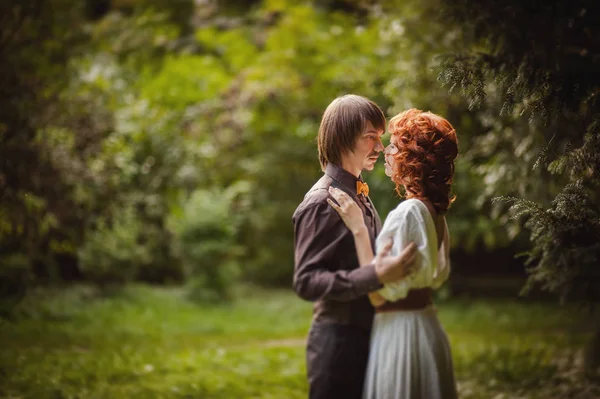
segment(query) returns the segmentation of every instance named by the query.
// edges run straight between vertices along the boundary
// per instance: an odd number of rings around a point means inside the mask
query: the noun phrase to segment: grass
[[[9,320],[0,325],[0,398],[220,398],[294,399],[307,397],[304,357],[304,341],[310,322],[312,304],[304,302],[288,291],[263,291],[246,287],[239,290],[233,303],[228,305],[199,305],[189,302],[182,288],[155,288],[136,284],[115,295],[103,296],[90,287],[78,286],[62,291],[43,290],[31,294],[12,309]],[[569,397],[592,398],[600,395],[598,384],[577,373],[581,347],[591,332],[586,315],[569,308],[547,303],[523,303],[505,300],[447,300],[438,306],[440,318],[450,338],[461,398],[550,398]]]

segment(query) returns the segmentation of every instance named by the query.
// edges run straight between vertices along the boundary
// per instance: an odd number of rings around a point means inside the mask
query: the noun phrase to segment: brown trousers
[[[370,331],[356,326],[320,323],[313,322],[309,332],[307,344],[307,370],[309,386],[309,399],[361,399],[364,381],[368,359]]]

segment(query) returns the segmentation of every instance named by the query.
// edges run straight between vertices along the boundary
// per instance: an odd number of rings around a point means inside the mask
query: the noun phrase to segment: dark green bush
[[[187,276],[191,283],[191,290],[190,295],[194,300],[214,302],[229,300],[229,288],[239,270],[237,260],[240,250],[235,243],[235,236],[237,228],[236,217],[232,207],[235,197],[235,191],[231,189],[227,190],[196,190],[182,207],[180,212],[174,214],[170,222],[176,237],[179,254],[182,258]]]

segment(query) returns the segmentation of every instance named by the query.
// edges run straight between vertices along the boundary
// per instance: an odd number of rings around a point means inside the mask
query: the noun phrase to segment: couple
[[[432,113],[411,109],[392,118],[389,123],[390,144],[384,149],[381,139],[386,123],[382,110],[372,101],[358,95],[345,95],[334,100],[324,112],[318,135],[319,158],[324,175],[307,193],[293,215],[295,235],[295,259],[294,288],[300,297],[315,302],[314,313],[307,344],[307,370],[311,399],[414,399],[457,398],[450,348],[447,337],[436,316],[432,303],[432,289],[438,288],[448,277],[450,267],[448,229],[444,216],[453,199],[450,194],[455,159],[458,153],[456,132],[447,120]],[[368,196],[368,187],[361,177],[361,170],[372,170],[382,150],[385,154],[385,172],[395,184],[397,192],[407,198],[390,213],[382,227],[377,211]]]

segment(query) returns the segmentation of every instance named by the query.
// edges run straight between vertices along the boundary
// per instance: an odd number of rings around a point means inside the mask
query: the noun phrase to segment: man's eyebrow
[[[373,133],[378,134],[379,132],[379,131],[371,129],[367,131],[363,134],[371,134]]]

